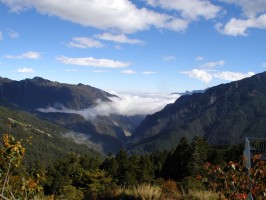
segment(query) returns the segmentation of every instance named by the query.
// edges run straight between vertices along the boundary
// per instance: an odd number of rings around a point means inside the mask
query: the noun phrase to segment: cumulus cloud
[[[216,30],[222,34],[226,35],[235,36],[241,35],[242,36],[246,36],[248,35],[247,30],[251,28],[266,29],[266,13],[265,13],[256,18],[241,19],[231,18],[229,22],[224,25],[220,23],[217,23],[216,26]]]
[[[118,43],[137,44],[144,44],[144,42],[138,39],[131,39],[126,36],[127,35],[121,34],[116,34],[104,33],[102,34],[98,34],[93,37],[97,37],[95,38],[108,41],[110,41]]]
[[[41,55],[39,52],[33,51],[29,51],[27,52],[19,55],[13,56],[15,55],[6,55],[5,58],[14,59],[38,59],[42,56]]]
[[[255,75],[255,73],[253,72],[244,73],[232,72],[228,71],[224,71],[222,72],[214,73],[214,75],[213,76],[220,79],[228,81],[234,81],[242,79],[248,77]]]
[[[155,74],[158,72],[152,71],[143,71],[142,74],[146,75],[150,75]]]
[[[219,1],[225,2],[230,4],[234,4],[242,9],[244,15],[248,17],[248,18],[253,17],[266,11],[266,1],[264,0],[221,0]]]
[[[211,81],[212,81],[212,75],[208,72],[206,70],[194,69],[190,71],[184,71],[180,73],[187,75],[192,78],[195,78],[202,81],[207,83]]]
[[[35,8],[39,13],[48,15],[57,16],[63,19],[86,26],[94,27],[99,29],[117,31],[125,33],[131,33],[148,29],[152,27],[168,29],[176,31],[182,31],[186,29],[189,22],[186,20],[177,18],[177,17],[159,13],[145,8],[139,8],[132,3],[134,2],[127,0],[112,0],[90,1],[78,0],[65,2],[64,0],[59,0],[55,1],[51,0],[44,0],[40,1],[32,0],[0,0],[3,3],[10,7],[10,10],[14,12],[19,12],[27,10],[29,8]],[[208,2],[206,4],[212,11],[212,9]]]
[[[81,115],[87,120],[92,119],[98,116],[108,116],[112,114],[116,114],[126,116],[142,115],[146,115],[154,113],[164,108],[168,104],[173,103],[176,99],[180,97],[180,95],[176,94],[149,93],[138,94],[130,93],[116,93],[120,98],[115,97],[111,98],[112,102],[107,102],[97,101],[97,106],[81,110],[73,110],[62,107],[60,108],[49,107],[44,109],[37,109],[41,112],[50,113],[62,112],[60,113],[73,113]]]
[[[165,9],[172,10],[177,10],[175,11],[181,12],[181,14],[184,18],[188,18],[194,20],[198,18],[199,17],[204,17],[205,19],[209,19],[214,18],[217,16],[221,9],[220,7],[213,4],[208,0],[170,0],[146,0],[147,3],[152,6],[159,6]]]
[[[135,74],[137,73],[133,70],[124,70],[120,72],[123,74]]]
[[[227,71],[223,71],[219,72],[215,71],[211,71],[196,69],[194,69],[190,71],[181,72],[181,73],[189,76],[189,77],[197,79],[207,83],[213,80],[213,78],[215,78],[227,81],[234,81],[239,80],[256,74],[253,72],[243,73]]]
[[[60,56],[56,58],[59,62],[61,62],[65,64],[73,65],[86,66],[91,67],[110,68],[124,68],[129,66],[131,64],[128,62],[124,62],[107,59],[97,59],[92,57],[88,57],[74,58],[64,56]]]
[[[89,48],[102,48],[104,45],[99,41],[86,37],[75,37],[71,39],[73,40],[69,43],[69,46],[74,47],[86,49]]]
[[[18,71],[16,72],[23,73],[32,73],[35,71],[31,68],[20,68],[16,70]]]
[[[201,66],[204,68],[216,68],[218,66],[222,66],[226,63],[225,62],[224,60],[219,60],[221,61],[212,62],[208,62]]]

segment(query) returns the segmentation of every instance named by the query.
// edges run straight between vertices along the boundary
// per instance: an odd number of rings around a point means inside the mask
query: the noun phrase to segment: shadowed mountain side
[[[189,95],[185,95],[179,98],[175,103],[167,105],[163,110],[152,115],[147,116],[145,120],[139,125],[129,142],[129,148],[133,151],[146,151],[162,149],[169,149],[175,147],[178,143],[181,137],[185,136],[190,139],[194,136],[202,136],[206,138],[210,144],[216,145],[235,144],[241,142],[244,136],[248,136],[259,137],[266,136],[266,72],[242,80],[220,85],[210,88],[200,95],[200,93]]]
[[[81,109],[89,107],[96,104],[96,100],[106,101],[110,101],[108,97],[113,97],[115,96],[108,93],[90,86],[81,84],[76,85],[66,84],[55,82],[50,81],[39,77],[36,77],[32,79],[27,79],[19,81],[13,81],[8,79],[2,78],[0,80],[0,95],[3,101],[22,107],[26,109],[32,110],[40,108],[44,108],[50,106],[63,106],[72,109]]]

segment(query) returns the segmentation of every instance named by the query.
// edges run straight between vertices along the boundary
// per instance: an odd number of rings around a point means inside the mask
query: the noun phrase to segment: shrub
[[[30,199],[38,195],[42,195],[42,189],[41,183],[44,179],[43,174],[36,174],[36,178],[30,177],[26,171],[21,167],[21,163],[24,157],[25,153],[25,149],[22,145],[22,141],[16,141],[11,135],[3,134],[3,142],[2,146],[0,150],[0,190],[1,192],[0,197],[3,199]]]
[[[204,190],[205,188],[204,184],[199,180],[195,179],[197,178],[191,177],[186,177],[182,182],[183,187],[186,192],[191,191]]]
[[[223,168],[218,165],[213,165],[207,162],[205,165],[206,170],[205,177],[197,177],[201,180],[206,184],[208,188],[215,190],[229,199],[246,199],[249,193],[252,192],[253,196],[257,199],[266,199],[266,162],[260,159],[260,155],[256,155],[253,159],[253,166],[249,170],[244,166],[242,161],[237,163],[231,161]]]
[[[181,195],[179,191],[178,190],[176,182],[172,180],[169,180],[165,182],[162,186],[162,195],[161,199],[180,199],[181,197]]]

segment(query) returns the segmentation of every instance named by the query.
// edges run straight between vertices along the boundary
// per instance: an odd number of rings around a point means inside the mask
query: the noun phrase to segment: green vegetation
[[[190,144],[183,138],[175,150],[169,152],[165,151],[147,155],[129,155],[125,150],[121,150],[116,156],[109,155],[104,161],[92,155],[80,155],[71,153],[59,159],[45,168],[35,165],[24,166],[22,161],[26,156],[27,150],[24,146],[32,140],[30,139],[20,140],[16,141],[12,136],[4,133],[0,153],[0,197],[5,200],[10,199],[42,199],[95,200],[108,199],[112,200],[121,199],[159,200],[172,199],[178,199],[182,200],[193,199],[197,200],[206,199],[214,200],[223,199],[244,199],[250,191],[255,195],[255,199],[261,199],[265,198],[266,174],[266,162],[261,160],[256,156],[253,161],[254,167],[250,169],[249,174],[245,169],[240,161],[234,161],[226,162],[227,159],[231,160],[237,156],[233,154],[229,159],[230,152],[237,147],[214,149],[207,144],[205,140],[198,138],[194,138]],[[217,154],[216,164],[211,164],[208,160],[213,158]]]
[[[25,144],[25,148],[27,149],[27,153],[23,161],[27,165],[31,165],[36,162],[45,167],[55,162],[57,159],[65,156],[72,152],[74,153],[83,155],[84,154],[92,155],[100,157],[100,154],[95,152],[85,145],[75,143],[72,139],[65,138],[63,134],[70,131],[60,126],[41,119],[33,115],[23,111],[15,110],[0,106],[0,133],[11,133],[17,139],[26,139],[31,138],[30,143]]]

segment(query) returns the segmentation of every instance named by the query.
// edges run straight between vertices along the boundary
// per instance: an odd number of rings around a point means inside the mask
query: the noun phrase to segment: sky
[[[145,0],[21,0],[0,0],[0,76],[18,80],[39,76],[54,81],[73,84],[83,83],[107,91],[145,93],[168,93],[198,90],[248,77],[266,70],[266,0]]]

